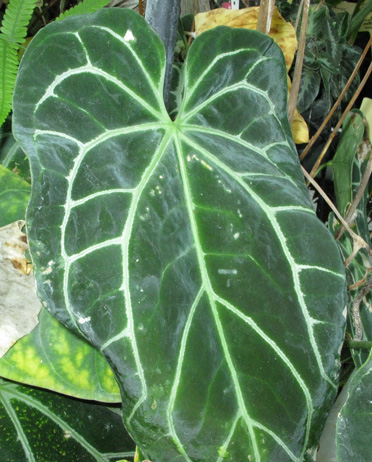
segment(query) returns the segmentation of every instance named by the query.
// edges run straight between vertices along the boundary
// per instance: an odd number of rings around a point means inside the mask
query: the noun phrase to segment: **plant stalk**
[[[175,44],[179,17],[180,13],[180,0],[147,0],[145,18],[148,23],[160,37],[164,44],[166,52],[166,69],[164,85],[164,100],[166,108],[168,109],[172,71]]]
[[[301,80],[306,40],[306,35],[308,20],[310,4],[310,0],[305,0],[304,2],[302,19],[301,30],[298,49],[297,54],[295,67],[293,80],[288,102],[288,118],[291,126],[292,124],[297,103]]]
[[[353,217],[362,198],[363,198],[364,194],[369,182],[370,177],[372,173],[372,156],[370,156],[366,168],[364,172],[356,195],[345,217],[345,221],[350,225]],[[367,146],[368,152],[367,156],[370,155],[371,149],[371,145],[368,138],[362,142]],[[344,226],[343,228],[342,224],[339,230],[335,237],[337,240],[341,237],[344,231]]]
[[[346,340],[345,342],[346,346],[347,346],[354,349],[372,349],[372,341],[360,341],[350,340]]]
[[[261,32],[265,34],[269,34],[271,26],[272,18],[275,4],[275,0],[261,0],[260,4],[259,13],[256,29]]]
[[[353,240],[353,250],[351,255],[346,259],[344,263],[346,268],[351,262],[360,249],[365,248],[370,256],[371,254],[371,250],[369,246],[360,236],[353,232],[331,200],[329,198],[325,192],[303,167],[302,168],[303,174],[310,184],[316,189],[326,202],[334,213],[339,222],[341,223],[348,232]]]

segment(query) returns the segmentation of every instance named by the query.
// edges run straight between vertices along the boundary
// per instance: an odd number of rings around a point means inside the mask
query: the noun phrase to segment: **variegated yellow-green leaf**
[[[15,173],[2,165],[0,165],[0,227],[7,225],[16,221],[25,219],[26,208],[30,195],[30,184],[25,181]]]
[[[0,376],[12,380],[41,388],[45,388],[82,399],[109,402],[121,402],[120,393],[112,372],[106,360],[84,340],[78,337],[67,329],[55,319],[43,308],[39,315],[39,325],[28,335],[19,340],[0,361]]]

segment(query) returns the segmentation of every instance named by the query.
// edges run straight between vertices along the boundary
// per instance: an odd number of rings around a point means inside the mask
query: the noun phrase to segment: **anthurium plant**
[[[317,219],[304,181],[287,118],[287,78],[283,54],[271,38],[255,31],[219,27],[202,34],[193,42],[185,61],[177,115],[171,120],[163,100],[165,53],[161,40],[142,17],[130,11],[108,8],[89,15],[73,16],[43,28],[31,42],[21,62],[14,93],[13,134],[30,159],[32,180],[31,197],[27,214],[27,230],[38,293],[44,307],[42,317],[53,315],[84,345],[88,342],[102,364],[103,356],[112,369],[118,389],[109,382],[100,396],[121,393],[123,423],[144,458],[153,462],[310,461],[314,458],[323,424],[336,396],[340,363],[339,352],[344,338],[346,293],[344,268],[338,247],[326,227]],[[89,441],[86,460],[118,460],[132,455],[123,447],[95,449]],[[3,414],[16,421],[10,405],[21,393],[4,382]],[[69,422],[64,431],[79,441],[88,441]],[[71,446],[62,460],[76,460]],[[35,395],[31,405],[47,412],[47,404],[37,404]]]

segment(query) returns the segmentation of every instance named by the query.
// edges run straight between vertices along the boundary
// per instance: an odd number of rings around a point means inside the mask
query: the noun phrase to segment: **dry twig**
[[[319,193],[332,210],[339,221],[349,233],[353,240],[353,250],[351,255],[346,259],[344,263],[345,267],[349,265],[355,256],[362,248],[366,249],[369,255],[371,255],[371,250],[369,246],[360,236],[353,232],[349,225],[344,219],[333,203],[324,191],[319,185],[309,174],[302,166],[302,168],[304,175],[309,182]]]
[[[275,0],[261,0],[260,4],[259,11],[258,19],[256,29],[261,32],[265,34],[269,34],[271,26],[272,18],[275,4]]]
[[[340,104],[344,96],[352,83],[358,72],[360,67],[364,60],[369,50],[372,43],[372,35],[366,46],[354,70],[339,97],[335,103],[331,110],[317,131],[313,136],[306,147],[301,154],[300,161],[302,161],[308,153],[315,142],[323,131],[326,126],[336,110]]]
[[[313,177],[315,176],[320,164],[322,161],[327,151],[336,135],[341,127],[344,120],[352,107],[367,81],[372,71],[372,62],[368,68],[366,73],[357,90],[350,101],[340,119],[335,127],[317,160],[310,173],[310,176]]]
[[[308,21],[308,17],[310,4],[310,0],[305,0],[304,3],[302,18],[301,32],[297,54],[293,80],[289,98],[288,103],[288,117],[291,126],[293,121],[300,85],[306,41],[306,33]]]
[[[345,221],[350,225],[353,219],[353,217],[368,185],[370,177],[372,173],[372,155],[367,164],[366,168],[364,172],[356,195],[345,217]],[[336,239],[339,239],[342,235],[344,231],[344,226],[343,228],[342,224],[336,235]],[[369,153],[371,152],[371,144],[368,138],[367,140],[363,140],[365,144],[367,141],[368,145]]]

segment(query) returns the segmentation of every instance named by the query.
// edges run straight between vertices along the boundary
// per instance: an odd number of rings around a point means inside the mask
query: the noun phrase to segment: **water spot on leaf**
[[[84,324],[90,321],[91,319],[90,315],[89,317],[84,318],[82,317],[81,316],[78,320],[79,324]]]
[[[130,41],[134,41],[135,39],[133,34],[131,30],[129,29],[128,29],[124,37],[124,41],[128,42]]]
[[[234,274],[234,275],[238,273],[237,269],[218,269],[218,274]]]

